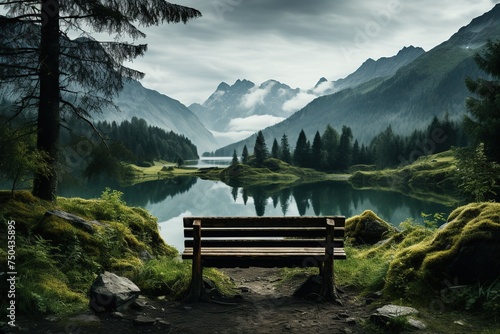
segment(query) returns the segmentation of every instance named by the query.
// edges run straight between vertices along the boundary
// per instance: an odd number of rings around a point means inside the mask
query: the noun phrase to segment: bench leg
[[[192,302],[196,302],[201,299],[203,288],[203,278],[201,260],[200,258],[197,262],[194,258],[193,260],[192,267],[192,278],[190,288],[190,292],[189,301]]]
[[[332,301],[342,305],[342,303],[336,291],[334,279],[334,233],[334,225],[327,225],[327,234],[326,241],[325,254],[326,258],[323,264],[322,279],[321,298],[326,301]]]
[[[192,273],[192,278],[190,288],[190,292],[189,301],[194,302],[198,301],[202,295],[203,287],[202,263],[201,254],[201,221],[196,221],[193,225],[193,239],[194,243],[193,248]]]

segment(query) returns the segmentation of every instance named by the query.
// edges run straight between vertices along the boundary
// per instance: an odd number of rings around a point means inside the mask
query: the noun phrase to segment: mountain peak
[[[229,90],[230,88],[230,86],[225,82],[221,82],[218,86],[216,90],[217,91],[224,91],[224,92]]]
[[[242,80],[238,79],[231,87],[231,89],[249,89],[255,86],[256,85],[252,82],[248,80],[244,79]]]
[[[425,51],[424,49],[420,47],[416,47],[412,45],[408,46],[407,48],[407,46],[403,47],[397,54],[396,57],[398,56],[402,56],[408,54],[414,53],[415,52],[420,53],[424,53]]]
[[[316,88],[323,83],[328,81],[325,77],[321,77],[318,81],[314,87],[315,88]]]

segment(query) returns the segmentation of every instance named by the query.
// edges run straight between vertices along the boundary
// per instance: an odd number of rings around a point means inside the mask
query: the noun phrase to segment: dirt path
[[[344,306],[299,299],[292,296],[295,289],[300,285],[301,281],[279,284],[279,269],[250,268],[252,269],[232,269],[224,270],[235,282],[241,292],[241,297],[220,303],[202,302],[190,304],[154,299],[141,299],[145,305],[139,310],[130,310],[119,316],[111,314],[89,315],[71,319],[51,322],[44,319],[23,319],[18,324],[29,333],[79,333],[180,333],[185,334],[198,333],[247,333],[251,334],[266,333],[326,333],[330,334],[341,333],[370,333],[361,326],[361,322],[367,319],[373,310],[363,299],[357,299],[355,292],[345,291],[341,296]],[[137,316],[142,316],[145,323],[137,324]],[[144,324],[152,320],[155,324]]]

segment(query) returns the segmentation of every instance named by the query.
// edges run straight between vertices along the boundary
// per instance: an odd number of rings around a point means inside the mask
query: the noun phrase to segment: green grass
[[[197,168],[183,167],[177,167],[177,165],[173,163],[165,161],[158,161],[154,163],[154,166],[148,167],[140,167],[136,165],[132,164],[127,164],[128,173],[126,177],[121,181],[123,185],[127,185],[128,186],[143,182],[154,180],[174,177],[181,176],[200,176],[200,172]]]

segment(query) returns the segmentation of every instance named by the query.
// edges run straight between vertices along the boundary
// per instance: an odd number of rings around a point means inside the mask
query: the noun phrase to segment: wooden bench
[[[321,297],[325,300],[337,300],[337,296],[334,283],[333,269],[334,259],[345,259],[344,240],[345,217],[341,216],[333,217],[187,217],[183,218],[184,226],[185,248],[181,258],[192,260],[192,277],[190,289],[190,301],[197,301],[203,294],[203,282],[202,273],[203,267],[229,268],[266,267],[318,267],[322,278]]]

